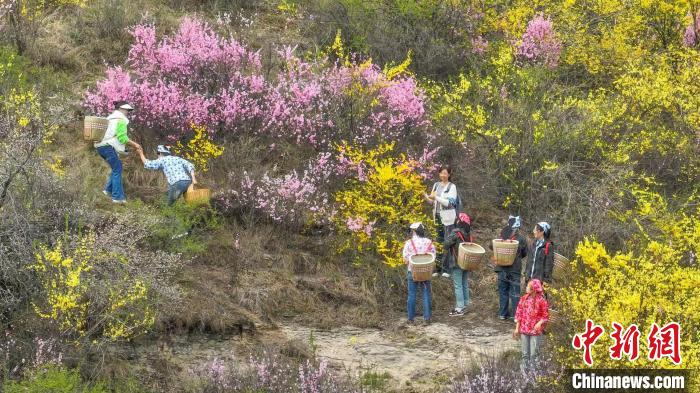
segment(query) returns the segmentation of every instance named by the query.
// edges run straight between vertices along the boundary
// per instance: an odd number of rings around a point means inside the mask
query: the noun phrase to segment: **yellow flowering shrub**
[[[394,267],[402,265],[401,249],[406,238],[407,228],[412,222],[420,221],[432,229],[432,221],[425,213],[423,195],[425,188],[420,177],[412,168],[405,156],[395,157],[391,155],[394,149],[394,143],[381,145],[374,149],[366,151],[356,147],[342,144],[338,146],[339,153],[348,160],[349,165],[358,168],[358,179],[350,181],[346,188],[336,192],[335,197],[339,209],[334,218],[335,225],[339,232],[346,235],[343,245],[339,248],[339,252],[354,251],[358,264],[362,255],[379,255],[387,265]]]
[[[28,80],[26,69],[30,66],[25,59],[0,47],[0,108],[4,109],[13,123],[20,127],[13,130],[20,137],[26,137],[30,132],[29,128],[32,121],[42,128],[44,145],[50,143],[53,135],[57,132],[58,127],[44,119],[42,115],[42,105],[38,94]],[[6,138],[7,142],[12,138]]]
[[[398,64],[386,64],[383,70],[383,72],[386,76],[388,80],[392,80],[398,76],[405,75],[413,75],[408,68],[412,61],[412,50],[409,49],[405,60]]]
[[[209,168],[209,162],[214,159],[222,155],[225,147],[215,144],[211,139],[206,128],[207,127],[191,124],[191,128],[193,132],[192,138],[186,143],[179,142],[172,148],[175,153],[182,156],[189,161],[193,163],[198,171],[206,172]]]
[[[64,240],[60,240],[52,247],[40,243],[35,256],[35,262],[28,267],[37,274],[43,290],[42,294],[33,304],[34,310],[41,318],[54,321],[62,331],[80,337],[95,337],[100,335],[110,340],[128,339],[148,331],[155,322],[154,312],[149,303],[148,289],[144,281],[126,273],[121,273],[115,278],[104,277],[104,272],[95,273],[96,266],[110,259],[108,255],[95,251],[95,235],[89,234],[79,238],[76,246],[72,248]],[[120,263],[129,263],[124,257],[119,257]],[[101,291],[106,291],[106,298],[100,298]]]
[[[573,265],[574,278],[571,287],[556,291],[556,302],[561,308],[560,312],[567,316],[568,334],[583,333],[587,318],[603,326],[605,332],[592,348],[595,368],[680,368],[697,369],[700,363],[700,272],[697,259],[700,252],[700,210],[692,200],[683,209],[672,209],[661,195],[649,190],[638,189],[633,191],[636,207],[617,215],[618,220],[636,225],[638,231],[629,238],[623,251],[613,252],[598,239],[588,238],[578,244]],[[682,363],[676,366],[667,359],[651,361],[647,357],[647,336],[652,322],[662,326],[670,322],[678,322],[681,327],[681,349]],[[636,361],[612,360],[607,351],[614,341],[610,336],[613,322],[618,322],[626,328],[635,323],[640,329],[639,346],[640,356]],[[583,367],[582,352],[571,350],[571,334],[560,341],[558,351],[564,364],[573,367]]]
[[[62,6],[73,6],[84,7],[86,4],[86,0],[16,0],[15,3],[18,10],[21,16],[29,20],[35,20],[44,14],[47,10]]]
[[[148,289],[146,285],[142,280],[136,279],[131,280],[128,276],[124,276],[122,281],[115,283],[109,290],[109,295],[108,299],[109,307],[109,318],[105,324],[103,335],[108,338],[114,341],[120,339],[133,337],[147,332],[155,324],[155,311],[149,306]]]
[[[280,12],[291,15],[296,15],[298,12],[298,8],[296,3],[292,0],[281,0],[277,6],[277,8]]]
[[[71,330],[81,335],[85,334],[88,308],[89,304],[86,300],[89,287],[85,280],[85,274],[92,269],[91,258],[91,239],[87,237],[82,239],[77,247],[68,254],[63,243],[60,239],[52,249],[44,245],[40,245],[36,257],[35,263],[28,267],[36,272],[39,277],[45,292],[45,300],[34,304],[34,309],[40,317],[55,321],[62,330]]]

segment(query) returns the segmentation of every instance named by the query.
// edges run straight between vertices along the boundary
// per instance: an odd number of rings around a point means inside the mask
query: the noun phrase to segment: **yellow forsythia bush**
[[[345,144],[338,146],[338,150],[348,165],[358,170],[358,177],[350,182],[345,188],[335,194],[335,199],[340,209],[333,219],[338,232],[348,235],[340,251],[352,251],[357,255],[356,263],[362,255],[369,254],[379,255],[387,265],[394,267],[402,265],[401,250],[406,237],[406,231],[411,222],[420,221],[430,228],[433,222],[424,211],[423,193],[425,189],[420,176],[413,170],[405,156],[390,156],[394,149],[394,143],[381,145],[375,149],[367,151]]]
[[[42,244],[35,256],[35,263],[28,267],[37,273],[45,293],[42,301],[33,304],[34,309],[40,317],[55,321],[62,330],[71,330],[81,335],[85,334],[88,308],[89,304],[86,299],[89,288],[84,275],[92,269],[90,261],[90,251],[91,239],[86,237],[82,239],[76,248],[70,253],[65,252],[63,242],[59,240],[52,249]]]
[[[86,0],[16,0],[15,5],[21,16],[31,21],[39,18],[45,15],[47,11],[62,6],[71,6],[84,7],[86,4]]]
[[[627,242],[625,251],[612,253],[605,245],[595,239],[586,239],[578,244],[573,268],[577,274],[571,287],[559,290],[555,299],[575,333],[584,333],[587,318],[603,327],[605,332],[592,348],[593,364],[594,368],[678,368],[697,369],[700,365],[700,273],[697,259],[700,252],[700,209],[696,207],[684,212],[670,209],[662,195],[646,190],[633,190],[638,206],[619,215],[620,220],[634,224],[639,229]],[[681,328],[680,347],[682,362],[677,366],[667,359],[649,360],[647,338],[652,322],[661,327],[671,322],[678,322]],[[635,323],[639,329],[639,356],[635,361],[611,359],[608,351],[614,342],[610,336],[613,322],[620,323],[625,329]],[[566,365],[573,367],[585,367],[581,351],[572,350],[570,344],[558,348],[559,355]],[[690,202],[685,206],[695,206]]]
[[[208,134],[206,127],[192,124],[190,126],[194,134],[192,138],[187,143],[177,142],[173,149],[175,153],[182,156],[194,164],[198,171],[206,172],[209,169],[208,164],[211,160],[222,155],[224,150],[224,146],[219,146],[212,142]]]
[[[132,277],[127,273],[119,273],[116,279],[103,277],[103,274],[93,274],[97,265],[109,259],[95,251],[95,236],[89,233],[78,240],[77,245],[72,248],[63,240],[58,240],[53,247],[42,244],[38,246],[34,263],[28,267],[37,274],[43,291],[33,304],[35,312],[42,318],[54,321],[61,330],[75,336],[93,338],[100,335],[114,341],[121,339],[128,339],[148,331],[155,323],[155,315],[148,301],[148,288],[142,280]],[[108,294],[105,299],[98,298],[101,291],[95,289],[104,289]],[[123,257],[118,263],[128,263]]]

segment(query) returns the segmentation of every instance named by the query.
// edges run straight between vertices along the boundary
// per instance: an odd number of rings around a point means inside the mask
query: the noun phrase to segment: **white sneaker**
[[[434,272],[433,274],[432,272],[432,277],[437,277],[440,275],[436,272]]]
[[[118,200],[112,199],[112,202],[118,204],[125,204],[128,202],[124,199],[125,200]]]
[[[106,196],[110,196],[110,193],[106,192],[108,191],[102,190],[102,193]]]
[[[451,275],[447,273],[442,273],[442,277],[449,278],[451,277]]]

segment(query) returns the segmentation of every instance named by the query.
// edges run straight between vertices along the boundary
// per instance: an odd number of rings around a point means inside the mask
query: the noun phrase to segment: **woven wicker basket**
[[[554,260],[553,273],[553,277],[556,279],[561,279],[566,271],[568,271],[569,267],[570,260],[562,255],[555,252],[553,255]]]
[[[211,190],[205,188],[195,189],[193,184],[191,184],[186,192],[185,191],[184,197],[185,201],[189,204],[197,205],[202,204],[208,204],[211,198]]]
[[[548,311],[549,316],[548,320],[549,318],[548,324],[557,324],[562,321],[562,316],[561,314],[558,310],[551,308]]]
[[[484,248],[479,245],[475,243],[465,242],[460,244],[458,251],[458,257],[457,262],[459,267],[464,270],[468,271],[472,271],[476,270],[480,267],[482,259],[485,253]]]
[[[514,263],[516,256],[519,243],[517,240],[511,240],[493,239],[492,243],[496,264],[499,266],[510,266]]]
[[[83,137],[85,141],[98,142],[102,140],[106,131],[109,122],[107,118],[92,116],[86,116],[84,120],[84,130]]]
[[[435,265],[435,256],[431,254],[417,254],[410,257],[411,264],[413,281],[419,282],[422,281],[429,281],[432,279],[432,275]]]

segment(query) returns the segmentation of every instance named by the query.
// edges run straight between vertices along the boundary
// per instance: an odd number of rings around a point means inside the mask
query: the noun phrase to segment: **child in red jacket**
[[[539,279],[533,279],[528,282],[526,293],[520,300],[515,315],[516,326],[513,335],[516,340],[519,334],[521,336],[522,350],[521,371],[526,372],[530,367],[535,367],[534,363],[538,355],[542,342],[544,328],[548,320],[548,303],[544,295],[542,284]]]

